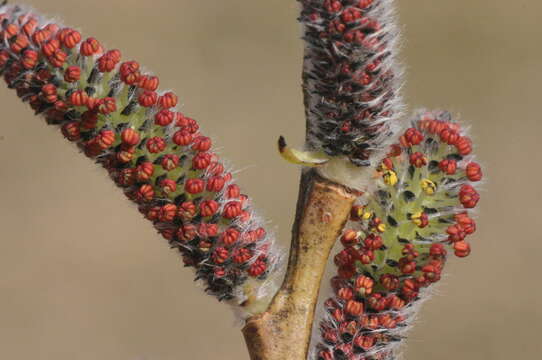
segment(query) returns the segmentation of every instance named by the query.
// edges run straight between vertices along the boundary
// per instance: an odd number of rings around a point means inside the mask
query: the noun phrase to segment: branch
[[[317,175],[315,171],[311,170],[303,173],[300,184],[300,189],[295,222],[293,226],[291,250],[286,276],[280,289],[265,312],[249,319],[242,331],[252,360],[293,359],[306,359],[317,300],[321,281],[330,252],[347,220],[352,206],[358,194],[340,185],[328,181]]]

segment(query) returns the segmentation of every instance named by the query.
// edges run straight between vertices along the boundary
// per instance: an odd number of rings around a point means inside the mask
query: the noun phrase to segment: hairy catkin
[[[197,122],[176,109],[178,98],[173,92],[158,91],[159,79],[151,74],[144,73],[137,61],[122,61],[120,50],[106,50],[99,41],[91,37],[84,39],[79,31],[54,22],[25,7],[0,4],[0,70],[9,88],[14,89],[20,99],[27,103],[50,124],[59,127],[66,138],[75,143],[84,154],[104,167],[115,182],[168,242],[181,253],[185,264],[195,269],[197,278],[203,282],[207,292],[221,299],[237,304],[267,296],[273,291],[268,279],[275,270],[279,259],[272,235],[263,228],[262,221],[255,213],[247,196],[242,194],[231,175],[213,151],[211,139],[203,135]]]

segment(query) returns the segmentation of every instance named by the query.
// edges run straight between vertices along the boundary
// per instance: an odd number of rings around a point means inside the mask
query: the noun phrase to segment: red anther
[[[233,219],[240,215],[242,211],[242,207],[240,202],[236,201],[231,201],[225,204],[223,211],[223,217],[227,219]]]
[[[390,152],[386,155],[389,157],[396,157],[402,154],[402,150],[401,146],[397,144],[394,144],[390,146]]]
[[[373,337],[375,336],[368,335],[359,335],[361,336],[356,336],[353,341],[353,343],[354,347],[367,351],[371,350],[374,346],[377,340]]]
[[[427,165],[427,159],[423,154],[419,152],[415,152],[410,155],[410,164],[418,168],[420,168],[423,166]]]
[[[399,310],[403,308],[406,304],[406,302],[402,299],[397,296],[398,295],[392,294],[387,297],[387,299],[388,305],[390,309],[397,310]]]
[[[192,143],[193,137],[193,135],[189,132],[188,131],[183,129],[184,130],[179,130],[175,132],[172,138],[172,141],[177,145],[182,146],[186,146]]]
[[[77,45],[81,40],[81,35],[78,31],[71,29],[69,29],[61,39],[60,39],[62,43],[66,48],[71,49],[76,47]]]
[[[354,295],[353,289],[349,287],[340,287],[340,288],[336,290],[337,297],[342,300],[348,301],[349,300],[353,299]]]
[[[444,159],[439,162],[439,167],[441,171],[448,175],[454,175],[456,172],[457,167],[457,163],[456,160],[450,159]]]
[[[121,133],[121,139],[122,143],[127,145],[132,146],[138,145],[140,141],[140,137],[139,133],[135,130],[131,128],[125,128]]]
[[[38,61],[39,55],[36,51],[32,50],[25,50],[22,57],[21,62],[24,68],[28,70],[32,69],[36,66]],[[0,66],[2,61],[0,58]]]
[[[401,289],[401,293],[408,301],[412,300],[416,298],[418,294],[419,287],[415,281],[415,280],[411,279],[408,279],[404,280],[403,285]]]
[[[364,249],[362,250],[361,250],[359,255],[359,259],[361,263],[367,265],[371,263],[374,260],[375,256],[373,251],[368,249]]]
[[[145,91],[139,95],[138,100],[139,104],[144,107],[150,107],[154,106],[157,102],[159,96],[155,93],[157,92],[149,91]]]
[[[469,137],[460,137],[456,143],[455,145],[458,151],[458,152],[461,156],[465,156],[471,153],[472,151],[472,143]]]
[[[213,271],[213,273],[214,277],[218,279],[222,278],[226,276],[226,270],[222,267],[215,267]]]
[[[340,1],[338,0],[325,0],[324,2],[324,6],[327,11],[331,13],[335,13],[340,11],[342,9],[342,5]]]
[[[141,76],[138,83],[138,86],[143,89],[150,91],[156,91],[159,85],[159,80],[157,77],[153,76],[149,76],[145,75],[146,76]]]
[[[420,144],[423,141],[424,137],[422,133],[416,129],[414,128],[409,128],[405,133],[400,139],[401,144],[405,147],[409,147],[411,146]]]
[[[380,249],[383,245],[383,241],[381,237],[377,235],[371,234],[364,239],[364,244],[367,249],[372,250],[376,250]]]
[[[201,223],[198,227],[198,233],[200,237],[204,238],[213,237],[217,236],[218,232],[218,225],[216,224],[210,223]]]
[[[151,185],[147,184],[143,184],[145,185],[141,185],[136,194],[136,197],[137,201],[142,202],[149,201],[153,199],[154,195],[154,191]]]
[[[399,267],[400,271],[404,274],[412,274],[416,269],[416,262],[412,260],[407,257],[403,257],[399,259]]]
[[[10,47],[11,50],[16,53],[19,53],[24,49],[28,47],[30,43],[28,38],[27,36],[23,34],[19,34],[11,44]]]
[[[440,280],[440,277],[442,269],[442,265],[439,261],[433,260],[430,263],[422,267],[422,272],[424,273],[424,277],[427,281],[432,283],[437,281]]]
[[[10,58],[10,53],[6,50],[1,50],[0,53],[0,67],[4,67]]]
[[[112,97],[108,97],[101,99],[98,101],[97,108],[98,112],[102,114],[108,114],[116,112],[117,109],[116,104],[116,99]]]
[[[383,314],[378,316],[378,318],[380,326],[389,329],[394,329],[397,325],[397,321],[393,318],[391,314],[387,313],[389,314]]]
[[[192,168],[201,170],[206,168],[210,165],[211,161],[211,157],[212,157],[210,153],[205,153],[201,152],[197,154],[193,157],[192,164]]]
[[[449,145],[455,145],[459,139],[461,137],[460,136],[456,131],[449,128],[444,128],[440,133],[440,139],[444,142]]]
[[[116,159],[121,163],[126,163],[130,162],[133,158],[136,148],[134,147],[122,146],[120,150],[116,153]]]
[[[224,187],[225,185],[225,181],[223,177],[221,176],[213,176],[207,181],[206,190],[210,192],[217,192],[221,191]]]
[[[332,351],[329,349],[323,349],[325,350],[320,350],[317,355],[317,360],[333,360],[334,358]]]
[[[155,115],[155,124],[161,126],[166,126],[172,123],[174,119],[174,113],[166,109],[164,109],[160,111]]]
[[[465,208],[474,208],[477,204],[480,198],[479,194],[476,191],[471,185],[466,184],[461,187],[459,194],[459,197],[460,201]]]
[[[133,61],[129,61],[121,64],[120,69],[120,76],[122,81],[129,85],[137,85],[141,76],[139,69],[139,63]]]
[[[332,328],[327,328],[329,329],[322,329],[322,337],[324,341],[328,344],[335,344],[339,342],[339,335],[337,330]],[[331,354],[329,358],[325,357],[325,358],[319,355],[318,360],[322,359],[322,360],[326,359],[327,360],[333,360],[333,356]]]
[[[227,229],[221,234],[220,240],[227,246],[230,246],[234,244],[238,239],[240,235],[240,232],[236,229],[231,227]]]
[[[356,269],[354,265],[352,264],[348,264],[350,265],[340,266],[338,269],[338,276],[344,279],[349,279],[355,275],[356,273]]]
[[[70,141],[76,141],[80,139],[80,132],[79,125],[77,122],[73,121],[67,123],[62,126],[62,134]]]
[[[202,201],[199,205],[200,214],[202,217],[206,217],[213,216],[218,211],[219,205],[216,201],[212,200],[204,200],[206,201]]]
[[[391,291],[395,291],[399,286],[399,279],[397,276],[390,274],[382,274],[380,278],[380,282],[387,290]]]
[[[239,198],[240,196],[241,195],[239,186],[235,184],[230,184],[232,185],[228,185],[226,192],[226,197],[229,199],[235,198]]]
[[[99,147],[103,150],[104,150],[110,147],[114,143],[115,139],[115,134],[113,131],[109,130],[103,130],[102,129],[96,138],[96,142]]]
[[[160,211],[160,207],[158,206],[154,206],[150,208],[149,208],[145,214],[145,216],[148,220],[153,221],[159,220],[158,219]]]
[[[80,49],[80,51],[81,55],[86,56],[92,56],[99,53],[102,49],[101,45],[98,41],[98,40],[92,37],[85,39],[81,44]]]
[[[59,100],[55,102],[55,110],[56,110],[60,112],[64,112],[68,111],[68,104],[64,103],[66,102]]]
[[[476,181],[480,181],[482,178],[482,171],[480,165],[474,162],[470,162],[466,167],[466,172],[467,178],[471,181],[475,182]]]
[[[464,230],[467,235],[473,234],[476,230],[476,224],[474,220],[470,218],[466,212],[455,215],[455,219],[459,226]]]
[[[47,84],[42,87],[42,93],[45,99],[48,103],[55,103],[57,100],[57,87],[52,84]]]
[[[177,237],[179,241],[184,242],[188,242],[195,239],[197,235],[197,227],[192,224],[185,224],[178,229],[177,233]]]
[[[177,216],[181,219],[185,221],[189,221],[191,219],[196,215],[197,211],[197,209],[194,203],[190,201],[186,202],[182,202],[178,207],[178,211]]]
[[[70,103],[74,106],[85,106],[87,103],[89,98],[87,94],[84,90],[78,90],[72,93],[71,93],[68,99]]]
[[[98,66],[98,70],[103,73],[108,72],[110,72],[115,69],[116,66],[120,60],[116,60],[114,56],[111,55],[111,52],[107,52],[99,58],[97,62]]]
[[[358,4],[356,5],[361,9],[365,9],[369,7],[373,2],[373,0],[359,0]]]
[[[64,74],[64,80],[67,82],[71,83],[75,82],[79,80],[81,75],[81,69],[77,66],[69,66],[66,70]]]
[[[433,257],[445,257],[447,253],[447,252],[443,245],[439,243],[435,243],[431,245],[430,250],[430,255]]]
[[[267,266],[266,262],[260,259],[258,259],[251,265],[247,271],[248,274],[252,277],[257,277],[266,272]]]
[[[247,248],[241,248],[234,251],[233,256],[233,261],[237,264],[241,264],[245,263],[251,259],[252,257],[252,252]]]
[[[348,246],[352,246],[358,242],[358,233],[354,230],[350,229],[346,229],[340,239],[342,244],[346,247]]]
[[[121,170],[115,178],[115,181],[121,186],[132,186],[135,182],[135,173],[134,169],[130,168],[126,168]]]
[[[150,162],[144,162],[142,163],[136,167],[136,177],[138,182],[145,182],[149,180],[152,176],[154,172],[154,165]]]
[[[2,35],[7,39],[9,39],[19,33],[19,28],[17,25],[10,23],[5,26],[3,33],[0,33]]]
[[[35,30],[38,24],[38,22],[35,18],[31,18],[23,25],[22,30],[28,37],[31,37]]]
[[[446,232],[449,236],[447,241],[453,242],[457,242],[462,240],[465,238],[466,234],[464,230],[461,226],[456,224],[457,225],[452,225],[447,228]]]
[[[402,254],[405,255],[410,260],[412,260],[419,256],[419,254],[413,244],[407,244],[403,246]]]
[[[59,68],[63,66],[67,58],[67,54],[63,51],[59,49],[57,49],[52,55],[48,57],[48,61],[55,67]]]
[[[471,251],[470,246],[466,241],[460,241],[455,243],[454,242],[453,248],[454,246],[454,254],[458,257],[465,257],[469,255]]]
[[[343,249],[343,250],[336,254],[334,258],[334,264],[340,267],[354,264],[355,259],[352,255],[347,249]]]
[[[88,100],[86,105],[88,110],[94,111],[98,112],[97,108],[100,104],[100,100],[102,99],[99,99],[92,97],[89,96]]]
[[[160,137],[152,137],[147,141],[146,146],[147,150],[151,153],[159,153],[163,151],[166,147],[166,143],[164,139]]]
[[[362,303],[354,300],[349,300],[346,304],[344,309],[346,314],[356,317],[362,315],[364,310],[364,307]]]
[[[166,204],[160,208],[158,216],[159,221],[164,222],[171,222],[175,217],[177,212],[177,208],[176,205],[172,204]]]
[[[196,151],[203,152],[210,150],[212,143],[211,139],[205,136],[199,136],[194,139],[191,149]]]
[[[352,8],[346,8],[341,15],[341,20],[346,23],[351,23],[356,21],[361,18],[362,14],[358,9]]]
[[[42,30],[37,30],[31,37],[34,44],[38,46],[42,45],[42,44],[50,38],[51,34],[51,33],[45,30],[41,29]]]
[[[60,47],[60,42],[56,39],[51,39],[47,41],[42,45],[42,51],[45,56],[48,57],[52,56]]]
[[[54,23],[49,23],[44,29],[49,32],[53,35],[55,35],[59,29],[59,27],[58,25]]]
[[[96,127],[98,119],[96,113],[92,111],[86,111],[82,114],[81,119],[81,126],[86,129],[88,130],[93,129]]]
[[[163,169],[167,171],[170,171],[174,169],[178,166],[180,160],[178,155],[174,154],[166,154],[166,155],[162,157],[161,164]]]
[[[109,56],[112,60],[116,63],[120,62],[122,56],[120,50],[116,49],[113,49],[106,52],[105,55]]]
[[[394,168],[393,161],[390,157],[386,157],[382,162],[382,164],[385,168],[389,170],[393,170]]]
[[[358,276],[355,281],[354,284],[356,291],[361,292],[362,295],[368,295],[372,293],[374,282],[372,279],[366,276]]]
[[[168,178],[161,180],[159,185],[166,194],[170,194],[176,192],[177,188],[177,185],[175,181],[171,179],[166,179]]]
[[[191,178],[186,181],[185,186],[185,190],[190,194],[197,194],[203,192],[205,187],[205,183],[202,179],[196,178]]]
[[[161,107],[166,109],[171,108],[176,106],[178,102],[178,97],[172,92],[168,92],[159,97],[159,103]]]
[[[48,82],[51,78],[52,76],[49,70],[47,69],[42,69],[38,70],[36,77],[37,80],[44,82]]]
[[[199,130],[199,126],[195,120],[187,117],[186,120],[187,120],[187,124],[184,128],[193,134],[197,132]]]

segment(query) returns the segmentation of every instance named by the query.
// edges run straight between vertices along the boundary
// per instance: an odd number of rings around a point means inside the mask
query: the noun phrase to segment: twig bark
[[[251,360],[306,360],[315,310],[321,281],[330,252],[348,217],[353,203],[359,194],[341,185],[330,182],[318,176],[314,170],[304,171],[301,180],[295,222],[293,226],[291,248],[286,276],[280,289],[277,293],[266,311],[247,320],[246,324],[242,331],[244,335]]]

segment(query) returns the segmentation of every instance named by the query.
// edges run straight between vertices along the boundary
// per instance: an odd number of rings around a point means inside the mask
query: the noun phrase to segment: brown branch
[[[306,360],[315,311],[321,281],[331,249],[348,218],[352,204],[359,195],[341,185],[330,182],[318,176],[313,169],[302,174],[296,216],[292,232],[292,243],[287,271],[283,284],[266,311],[247,320],[243,332],[251,360]]]

